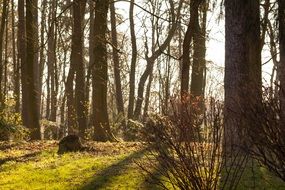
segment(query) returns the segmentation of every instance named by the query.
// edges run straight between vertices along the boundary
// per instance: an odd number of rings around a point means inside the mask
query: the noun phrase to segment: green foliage
[[[21,117],[20,113],[15,113],[14,108],[15,103],[14,99],[7,99],[4,106],[0,112],[0,140],[22,140],[28,138],[29,132],[29,130],[23,126],[22,125]]]

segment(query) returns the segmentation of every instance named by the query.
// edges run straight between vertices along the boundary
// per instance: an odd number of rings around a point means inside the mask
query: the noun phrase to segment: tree
[[[251,123],[250,116],[245,117],[245,113],[251,114],[251,110],[258,110],[258,106],[261,105],[261,51],[260,34],[260,25],[259,2],[258,0],[253,0],[249,1],[245,0],[225,0],[225,14],[226,50],[225,55],[225,76],[224,80],[225,84],[225,119],[226,141],[228,145],[239,145],[244,139],[242,134],[246,128],[254,127]]]
[[[130,29],[131,38],[132,52],[131,64],[131,68],[129,76],[129,96],[128,113],[128,117],[130,120],[133,116],[134,107],[135,97],[135,74],[136,70],[137,52],[137,46],[135,30],[134,17],[134,6],[135,0],[131,0],[130,5],[129,11]]]
[[[281,110],[281,116],[283,124],[284,127],[285,119],[285,0],[278,0],[278,4],[279,8],[278,10],[279,18],[278,17],[279,25],[279,40],[280,58],[280,86],[281,92],[280,96]]]
[[[196,26],[194,27],[193,42],[193,64],[191,76],[190,92],[192,96],[196,99],[198,98],[201,103],[204,96],[205,81],[206,69],[206,26],[207,20],[208,0],[203,0],[200,6],[201,14],[201,20],[198,14],[195,21]]]
[[[28,118],[29,116],[27,128],[28,126],[31,130],[31,139],[36,140],[40,139],[41,138],[39,118],[38,100],[38,96],[35,80],[37,80],[35,77],[35,53],[37,52],[36,45],[36,32],[37,28],[36,27],[37,23],[36,23],[34,18],[36,14],[36,9],[38,8],[34,5],[37,5],[37,0],[27,0],[26,3],[26,64],[25,62],[26,66],[24,64],[25,69],[23,75],[27,76],[26,86],[25,84],[22,88],[27,88],[28,94],[28,102],[22,102],[27,105]]]
[[[3,59],[2,52],[4,52],[3,50],[4,34],[7,20],[8,12],[8,5],[9,1],[8,0],[4,0],[3,3],[1,19],[0,32],[0,65],[0,108],[3,108],[4,104],[4,99],[2,90],[2,86],[3,68]]]
[[[175,14],[175,10],[173,1],[169,0],[171,15],[171,22],[172,24],[167,36],[165,39],[157,49],[152,52],[150,56],[146,55],[147,66],[146,67],[143,73],[140,78],[138,86],[137,97],[136,106],[134,112],[134,118],[138,120],[141,115],[142,107],[144,92],[145,84],[151,73],[152,73],[153,67],[157,58],[161,55],[168,46],[169,45],[176,30],[178,25],[178,19],[180,16],[180,12],[183,2],[183,0],[179,1],[179,4],[177,10],[177,14]]]
[[[72,43],[71,64],[74,65],[76,71],[75,84],[75,93],[76,109],[76,113],[79,130],[80,137],[84,137],[86,128],[87,126],[86,103],[85,84],[85,71],[83,57],[83,46],[84,48],[83,39],[84,31],[83,26],[84,16],[85,14],[86,0],[75,0],[73,3],[73,28]]]
[[[111,35],[113,47],[112,51],[113,55],[114,73],[115,78],[116,98],[116,103],[118,114],[125,118],[124,104],[122,90],[121,78],[120,67],[120,60],[118,52],[119,51],[118,48],[117,31],[116,26],[117,28],[116,21],[116,12],[114,3],[112,3],[110,4],[111,26]],[[126,123],[124,118],[122,124],[125,128]]]
[[[190,7],[190,19],[185,36],[183,42],[183,48],[182,63],[181,84],[181,99],[183,103],[184,101],[189,94],[189,83],[190,77],[189,79],[190,61],[190,46],[193,39],[195,33],[195,40],[196,40],[198,40],[199,26],[199,7],[202,1],[203,0],[191,0]],[[196,64],[193,63],[193,68],[195,76],[197,71],[196,67],[198,63],[194,56],[194,59]],[[191,84],[192,90],[196,89],[194,87],[194,81],[192,85]],[[199,46],[197,41],[196,42],[196,44],[194,41],[194,46]]]
[[[93,117],[94,135],[93,139],[97,141],[103,141],[114,140],[111,132],[107,108],[107,91],[108,73],[107,50],[107,41],[106,37],[107,31],[107,16],[109,5],[109,0],[103,1],[96,1],[95,10],[94,33],[95,37],[94,42],[94,62],[92,76],[92,82],[93,88],[92,95]]]

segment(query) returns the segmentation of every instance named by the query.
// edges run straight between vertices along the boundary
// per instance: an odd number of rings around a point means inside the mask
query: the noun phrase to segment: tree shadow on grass
[[[160,190],[165,189],[161,187],[161,185],[163,182],[161,179],[163,176],[161,172],[162,170],[163,172],[162,166],[160,163],[153,172],[150,172],[146,175],[144,180],[145,180],[141,185],[141,189],[150,190]]]
[[[25,162],[31,160],[32,160],[38,155],[42,152],[39,151],[37,152],[36,152],[25,154],[21,156],[13,157],[9,157],[1,159],[0,160],[0,167],[5,164],[5,163],[10,161],[21,162]]]
[[[107,185],[111,183],[114,177],[122,175],[125,173],[127,168],[132,164],[133,160],[142,158],[144,154],[146,151],[146,149],[142,149],[142,150],[135,152],[129,155],[129,156],[122,160],[104,169],[95,175],[93,179],[86,184],[79,188],[81,190],[85,190],[90,189],[94,190],[98,189],[102,189],[106,188]],[[131,180],[133,179],[129,179],[127,180]]]

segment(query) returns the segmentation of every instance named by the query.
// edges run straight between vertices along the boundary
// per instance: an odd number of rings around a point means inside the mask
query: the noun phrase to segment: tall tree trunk
[[[34,81],[38,79],[35,76],[35,58],[37,49],[36,46],[36,40],[37,42],[36,35],[36,31],[37,29],[34,17],[36,16],[36,10],[37,0],[27,0],[26,3],[26,44],[27,42],[26,51],[26,61],[27,69],[25,73],[22,74],[27,75],[27,89],[29,93],[28,100],[29,98],[28,110],[27,108],[29,119],[28,127],[31,129],[31,139],[33,140],[37,140],[41,139],[40,127],[39,118],[38,99],[38,95],[36,85]]]
[[[167,36],[164,41],[159,47],[157,50],[153,51],[151,56],[150,57],[146,57],[147,65],[139,81],[139,82],[136,105],[133,118],[138,119],[141,115],[142,107],[144,92],[145,84],[153,68],[155,61],[162,53],[167,48],[170,43],[178,25],[178,19],[180,16],[180,12],[183,2],[183,0],[179,2],[179,4],[177,10],[178,13],[176,14],[174,7],[173,1],[171,0],[169,2],[171,6],[171,17],[172,25],[169,31]]]
[[[225,3],[226,40],[225,71],[225,127],[226,141],[227,145],[239,145],[244,139],[241,138],[245,135],[241,133],[246,129],[245,127],[259,127],[257,126],[253,126],[251,118],[253,112],[258,111],[258,107],[261,103],[261,51],[260,34],[260,25],[259,2],[258,0],[253,0],[249,1],[245,0],[226,0]]]
[[[130,21],[130,27],[131,37],[132,49],[131,68],[129,76],[129,95],[128,114],[128,118],[131,119],[133,118],[133,114],[135,98],[135,74],[136,70],[137,52],[137,47],[135,30],[134,17],[134,4],[135,0],[131,0],[130,5],[129,17]]]
[[[19,19],[18,26],[18,47],[19,61],[19,65],[21,69],[21,81],[22,87],[21,85],[22,97],[22,112],[21,112],[23,124],[24,126],[28,126],[29,122],[28,109],[29,101],[28,96],[29,98],[27,87],[27,75],[25,74],[27,69],[26,58],[26,30],[25,7],[25,1],[21,0],[18,0],[18,15]]]
[[[86,107],[85,82],[85,73],[83,57],[83,36],[84,32],[83,27],[84,16],[85,14],[86,0],[75,0],[73,6],[73,28],[72,43],[72,47],[71,64],[75,66],[76,70],[75,87],[75,91],[76,111],[77,119],[79,130],[79,136],[84,137],[87,126],[87,117],[86,113],[87,105]]]
[[[90,94],[91,78],[92,70],[94,62],[94,40],[95,36],[94,31],[94,22],[95,18],[94,9],[95,8],[93,0],[89,0],[90,21],[90,26],[89,41],[89,63],[87,71],[86,84],[86,93],[85,91],[86,97],[86,101],[90,102]],[[88,126],[92,125],[92,115],[88,109],[86,114],[88,117]]]
[[[8,10],[8,0],[3,0],[2,15],[1,19],[0,32],[0,108],[3,108],[4,106],[4,100],[2,88],[3,70],[3,64],[4,66],[3,60],[3,56],[2,52],[5,52],[3,51],[4,37],[5,29],[7,20]]]
[[[199,27],[198,18],[199,20],[199,7],[201,3],[201,0],[192,0],[190,6],[190,19],[186,33],[184,38],[183,45],[182,65],[181,82],[181,92],[180,90],[181,96],[181,101],[184,102],[187,98],[189,95],[189,82],[190,78],[189,74],[190,66],[190,48],[194,35],[197,30],[197,27]]]
[[[111,19],[111,29],[112,43],[114,47],[113,47],[112,51],[113,55],[114,73],[115,79],[116,97],[116,102],[118,114],[125,118],[124,105],[123,98],[121,81],[120,66],[120,62],[118,52],[118,45],[116,25],[116,13],[114,3],[111,3],[110,5]],[[126,126],[125,119],[124,119],[122,123],[122,124],[124,127]]]
[[[92,100],[93,108],[93,115],[94,135],[93,139],[97,141],[102,141],[113,140],[109,122],[107,107],[107,92],[108,74],[107,51],[107,46],[106,48],[107,43],[106,39],[107,29],[107,16],[108,10],[109,0],[103,1],[97,1],[95,7],[95,11],[94,32],[95,36],[94,59],[93,76],[92,74],[93,84]]]
[[[47,0],[43,0],[42,3],[41,18],[40,41],[40,47],[39,60],[39,88],[41,96],[39,98],[41,103],[42,101],[43,103],[42,98],[42,91],[43,75],[44,71],[45,57],[45,49],[44,45],[45,41],[45,34],[46,14]],[[43,107],[44,107],[42,103],[41,104],[41,111],[40,115],[42,118],[43,114]]]
[[[52,121],[56,121],[57,105],[57,95],[55,87],[56,79],[55,75],[56,65],[56,28],[54,20],[55,20],[56,16],[56,1],[52,0],[50,7],[49,21],[48,42],[48,54],[47,52],[48,57],[47,66],[48,66],[47,89],[48,94],[47,97],[47,119],[48,119]]]
[[[283,125],[284,127],[285,121],[285,0],[279,0],[278,2],[279,10],[278,8],[279,16],[278,20],[279,22],[279,39],[280,57],[280,82],[281,96],[280,100],[281,106],[281,117]]]
[[[15,4],[13,0],[12,3],[12,9],[11,7],[12,15],[12,40],[13,58],[13,65],[14,79],[14,89],[15,107],[15,111],[18,113],[20,113],[20,82],[19,59],[17,58],[16,51],[16,40],[15,23]]]
[[[196,99],[199,99],[199,101],[202,104],[204,96],[204,88],[205,88],[204,84],[205,84],[204,80],[205,76],[204,76],[206,68],[206,59],[205,61],[206,53],[206,33],[207,11],[207,6],[208,2],[204,2],[201,6],[202,12],[202,19],[199,23],[199,16],[193,19],[196,19],[195,24],[195,31],[193,37],[194,48],[192,49],[194,50],[193,57],[193,65],[192,69],[191,78],[190,92],[192,96]],[[201,23],[201,26],[198,24]]]

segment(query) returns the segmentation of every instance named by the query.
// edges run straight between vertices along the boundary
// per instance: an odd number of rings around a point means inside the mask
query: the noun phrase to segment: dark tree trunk
[[[85,90],[85,71],[83,57],[83,36],[84,32],[83,25],[86,4],[86,0],[75,0],[73,6],[73,25],[72,46],[71,63],[76,68],[75,89],[76,113],[79,130],[79,136],[83,138],[84,138],[85,133],[87,126],[87,119],[86,110],[87,110]]]
[[[37,7],[34,5],[37,5],[37,0],[27,0],[26,3],[26,40],[27,44],[26,49],[26,61],[27,69],[25,73],[21,73],[24,75],[27,75],[27,82],[26,86],[29,93],[28,99],[29,99],[28,103],[27,108],[29,119],[28,127],[31,129],[31,139],[34,140],[38,140],[41,138],[39,118],[38,100],[38,96],[37,89],[35,82],[37,79],[35,76],[35,58],[37,49],[36,48],[36,43],[37,39],[36,30],[37,30],[35,21],[34,17],[36,16],[36,11]]]
[[[182,65],[181,82],[181,92],[180,90],[181,96],[181,101],[184,102],[185,100],[189,95],[189,83],[190,78],[189,74],[190,66],[190,48],[194,35],[198,29],[199,25],[198,21],[199,17],[199,7],[201,3],[201,0],[193,0],[192,2],[191,0],[190,11],[190,19],[186,33],[184,38],[183,45]]]
[[[206,19],[207,12],[206,1],[201,7],[203,12],[202,13],[202,18],[200,23],[199,21],[199,17],[195,18],[196,19],[195,24],[195,31],[193,37],[193,41],[194,45],[193,50],[194,50],[193,57],[193,63],[191,77],[190,93],[195,99],[199,99],[198,101],[202,103],[203,102],[204,94],[205,83],[204,81],[205,77],[206,63],[205,56],[206,58],[206,24],[207,20]],[[201,23],[201,26],[198,24]]]
[[[146,57],[147,65],[139,81],[139,82],[136,105],[133,118],[138,119],[141,115],[142,107],[144,92],[145,84],[150,74],[153,69],[155,61],[169,45],[176,30],[178,25],[178,19],[180,16],[180,12],[182,4],[183,1],[180,1],[177,10],[178,13],[175,16],[174,11],[174,5],[172,0],[170,0],[171,10],[171,20],[173,24],[172,25],[169,31],[167,36],[164,41],[159,47],[157,50],[153,51],[151,56],[150,57]]]
[[[125,115],[124,108],[124,104],[122,90],[121,80],[120,65],[120,61],[118,53],[118,45],[116,25],[116,13],[114,3],[111,3],[110,5],[111,19],[111,30],[112,42],[113,46],[114,46],[112,50],[113,55],[114,73],[115,78],[116,96],[116,102],[118,114],[122,116],[124,119]],[[126,125],[125,120],[123,120],[122,125],[124,126]]]
[[[29,103],[27,85],[27,75],[25,74],[27,69],[26,58],[26,39],[25,41],[26,32],[25,21],[26,23],[25,16],[25,2],[22,0],[18,0],[18,15],[19,19],[18,26],[18,47],[19,61],[19,65],[21,69],[21,81],[22,87],[21,85],[22,93],[22,112],[21,112],[23,124],[24,126],[28,126],[29,123],[28,108]]]
[[[3,56],[2,52],[5,52],[3,51],[4,37],[5,29],[7,20],[8,12],[8,0],[4,0],[3,3],[1,19],[0,32],[0,109],[4,107],[4,100],[2,88],[3,72],[3,64],[4,66],[3,60]]]
[[[113,139],[110,127],[108,114],[107,107],[107,93],[108,73],[107,50],[107,41],[106,37],[107,31],[107,16],[109,4],[108,0],[103,1],[96,1],[95,10],[94,33],[95,37],[94,48],[94,64],[92,76],[93,88],[92,94],[93,114],[94,135],[93,139],[97,141],[104,141],[113,140]]]
[[[128,113],[128,117],[129,119],[133,118],[134,105],[135,99],[135,74],[136,70],[137,52],[137,47],[135,31],[134,16],[134,0],[131,0],[130,5],[129,17],[130,21],[130,29],[131,35],[132,51],[131,68],[129,76],[129,96]]]
[[[279,10],[278,8],[279,16],[279,20],[278,18],[279,24],[279,39],[280,57],[280,83],[281,95],[280,99],[281,107],[281,117],[283,125],[284,127],[285,121],[285,0],[279,0],[278,2]]]
[[[15,4],[13,0],[12,3],[12,9],[11,7],[12,15],[12,40],[13,58],[13,62],[14,78],[14,89],[15,107],[15,111],[18,113],[20,113],[20,73],[19,68],[20,70],[19,63],[19,59],[16,57],[18,57],[16,53],[16,40],[15,23]]]
[[[259,2],[258,0],[253,0],[249,1],[245,0],[225,0],[226,32],[225,79],[225,125],[226,141],[229,146],[237,144],[239,145],[242,141],[241,137],[243,137],[242,133],[246,127],[253,127],[250,118],[252,119],[250,113],[258,111],[258,106],[261,105],[261,51],[260,34],[260,25]]]

